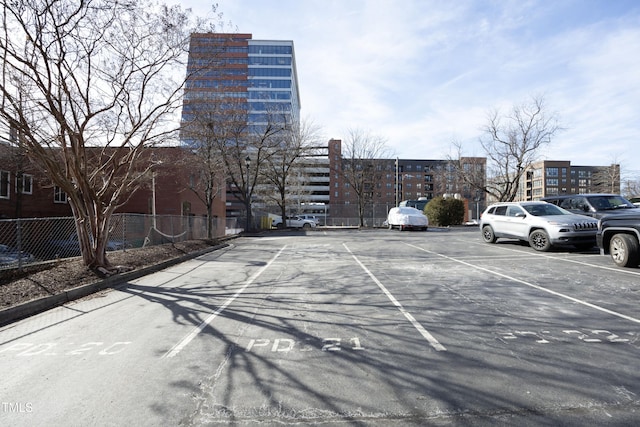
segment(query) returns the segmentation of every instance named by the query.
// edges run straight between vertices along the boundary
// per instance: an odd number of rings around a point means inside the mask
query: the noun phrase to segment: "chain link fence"
[[[314,215],[318,220],[318,225],[330,227],[358,227],[360,224],[358,205],[354,203],[334,204],[331,205],[322,203],[295,204],[291,203],[287,208],[287,215]],[[363,219],[363,223],[364,227],[384,227],[389,210],[396,205],[389,203],[369,203],[364,206]],[[254,209],[253,213],[254,227],[257,229],[267,229],[271,228],[271,220],[274,218],[280,218],[280,208],[274,205],[261,205],[259,209]]]
[[[71,217],[56,217],[52,218],[12,219],[0,220],[0,270],[19,268],[31,264],[64,258],[80,256],[80,248],[75,227],[75,219]],[[111,218],[109,239],[107,251],[115,251],[160,244],[207,238],[207,217],[185,216],[159,216],[136,214],[116,214]],[[212,225],[212,237],[219,237],[240,232],[235,218],[224,219],[214,218]]]

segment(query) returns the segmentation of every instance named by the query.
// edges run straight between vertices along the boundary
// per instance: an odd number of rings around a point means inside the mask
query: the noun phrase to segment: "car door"
[[[509,224],[507,220],[506,215],[507,205],[502,205],[500,206],[496,206],[492,213],[491,213],[489,222],[496,236],[501,237],[508,236],[508,232]]]
[[[526,219],[527,215],[523,208],[517,205],[509,205],[507,209],[505,217],[505,226],[509,235],[517,238],[526,239],[528,236],[529,223]]]

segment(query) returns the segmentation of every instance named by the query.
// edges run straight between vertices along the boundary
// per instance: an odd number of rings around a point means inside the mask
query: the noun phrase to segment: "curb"
[[[107,288],[114,288],[126,281],[133,280],[138,278],[197,257],[229,246],[229,243],[222,243],[196,252],[190,253],[164,261],[160,263],[128,272],[118,274],[90,284],[84,285],[69,289],[59,294],[41,298],[24,303],[8,308],[0,310],[0,327],[5,326],[9,324],[65,304],[72,301],[82,298]]]

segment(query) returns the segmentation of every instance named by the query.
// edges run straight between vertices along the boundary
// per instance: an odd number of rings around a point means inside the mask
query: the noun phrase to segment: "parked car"
[[[580,249],[587,249],[593,247],[596,243],[597,221],[591,217],[573,214],[555,205],[541,201],[539,202],[507,202],[492,204],[481,214],[480,227],[483,240],[488,243],[494,243],[500,238],[510,238],[528,242],[532,248],[538,251],[547,251],[554,246],[572,245]]]
[[[308,219],[304,219],[299,216],[286,216],[286,227],[295,228],[301,228],[308,229],[317,227],[314,221]],[[272,221],[272,227],[277,228],[284,228],[282,218],[278,217]]]
[[[64,239],[51,240],[47,242],[47,249],[50,254],[55,254],[56,257],[67,257],[80,256],[81,254],[80,245],[78,239],[77,234],[73,233]],[[122,250],[132,246],[120,240],[111,239],[107,242],[106,249],[108,251]]]
[[[573,213],[599,218],[608,214],[615,214],[627,212],[635,212],[640,213],[640,208],[618,194],[599,194],[587,194],[567,195],[551,196],[542,198],[542,200],[556,205]]]
[[[386,222],[389,229],[397,228],[401,231],[408,229],[428,230],[428,219],[421,210],[411,207],[395,207],[390,209]]]
[[[323,225],[323,223],[322,219],[317,216],[313,215],[303,214],[305,215],[298,215],[299,218],[305,220],[310,220],[314,222],[317,226]]]
[[[8,245],[0,244],[0,265],[5,266],[12,264],[16,264],[20,262],[25,263],[29,263],[34,261],[34,256],[31,254],[17,249]]]
[[[598,230],[596,236],[598,246],[602,255],[609,254],[616,265],[623,267],[632,267],[640,265],[640,214],[632,213],[634,214],[614,215],[608,215],[601,218],[598,224]]]

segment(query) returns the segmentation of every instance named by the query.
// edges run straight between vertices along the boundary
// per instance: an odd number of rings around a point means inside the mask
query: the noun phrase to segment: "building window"
[[[558,179],[556,178],[547,178],[546,183],[547,186],[558,186]]]
[[[546,175],[552,177],[557,177],[559,174],[559,169],[556,167],[550,167],[546,168]]]
[[[67,196],[65,192],[59,187],[58,186],[54,186],[54,203],[67,203]]]
[[[21,190],[22,194],[32,194],[33,189],[32,187],[33,183],[33,179],[32,175],[26,174],[22,174],[21,184],[20,186],[18,181],[19,177],[16,177],[16,190],[17,192],[19,187],[23,190]]]
[[[10,186],[9,182],[10,176],[10,172],[6,171],[0,170],[0,198],[7,199],[9,198],[9,192]]]

